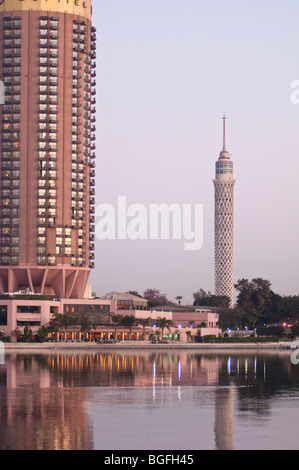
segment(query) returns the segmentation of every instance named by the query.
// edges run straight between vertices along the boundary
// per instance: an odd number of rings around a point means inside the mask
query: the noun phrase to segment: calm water
[[[58,352],[27,355],[20,353],[6,355],[4,365],[0,365],[0,450],[50,450],[54,449],[87,450],[146,450],[299,449],[299,365],[291,364],[289,352],[256,354],[252,353],[211,354],[192,352],[126,352],[109,353],[68,353]]]

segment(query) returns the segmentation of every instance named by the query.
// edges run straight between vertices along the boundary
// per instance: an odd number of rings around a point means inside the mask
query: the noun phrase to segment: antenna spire
[[[225,115],[224,115],[222,119],[223,119],[223,148],[222,152],[227,152],[226,147],[226,119],[227,119]]]

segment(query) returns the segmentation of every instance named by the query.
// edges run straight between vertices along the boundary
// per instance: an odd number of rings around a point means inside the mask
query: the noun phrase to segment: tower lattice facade
[[[226,119],[224,116],[223,121],[223,148],[216,164],[216,168],[214,184],[215,190],[215,294],[218,296],[226,296],[230,298],[230,306],[233,307],[234,297],[234,189],[235,181],[233,177],[233,164],[226,149]]]

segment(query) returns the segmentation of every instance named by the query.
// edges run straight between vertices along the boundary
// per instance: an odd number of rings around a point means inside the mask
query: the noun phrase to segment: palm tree
[[[80,326],[80,331],[83,335],[83,340],[86,340],[86,333],[90,332],[91,328],[91,322],[87,315],[83,314],[79,316],[79,320],[78,322]]]
[[[112,324],[115,326],[115,332],[114,339],[117,340],[117,330],[118,326],[122,325],[123,315],[119,314],[115,314],[111,313],[110,316]]]
[[[158,317],[156,323],[159,328],[161,328],[162,336],[162,341],[163,339],[163,332],[166,327],[170,333],[170,327],[174,325],[174,324],[172,320],[167,320],[166,317],[160,318],[162,317]]]
[[[65,331],[65,340],[67,336],[67,330],[69,326],[74,325],[75,321],[75,317],[70,314],[55,314],[55,319],[51,322],[51,326],[55,329]]]
[[[137,320],[135,316],[131,315],[127,315],[122,317],[122,321],[121,324],[129,328],[130,334],[129,339],[131,339],[132,335],[132,329],[135,323],[136,325],[137,321]]]
[[[145,340],[145,330],[146,326],[150,326],[151,325],[151,321],[152,321],[151,317],[147,317],[149,318],[141,318],[137,319],[138,323],[139,324],[143,326],[143,340]]]

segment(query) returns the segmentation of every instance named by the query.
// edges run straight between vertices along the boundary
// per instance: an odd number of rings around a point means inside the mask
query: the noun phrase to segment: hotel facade
[[[0,78],[5,84],[5,102],[0,107],[0,168],[1,172],[0,203],[0,293],[11,293],[22,291],[68,299],[82,299],[94,261],[95,155],[96,32],[91,23],[91,0],[3,0],[0,4]]]

